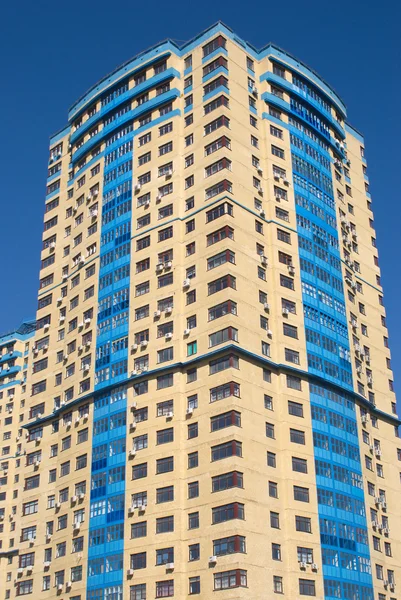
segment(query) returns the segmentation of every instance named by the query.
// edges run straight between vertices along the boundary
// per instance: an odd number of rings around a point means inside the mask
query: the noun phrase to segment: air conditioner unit
[[[38,349],[34,347],[33,350],[33,354],[36,356],[38,353]]]
[[[270,310],[270,306],[268,302],[264,302],[264,310],[268,311]]]
[[[159,318],[161,314],[161,311],[160,310],[156,310],[154,313],[154,318]]]
[[[140,342],[140,346],[143,348],[146,348],[148,344],[148,340],[143,340]]]
[[[49,246],[50,249],[53,250],[56,248],[56,241],[55,243],[54,241],[50,243]]]
[[[49,346],[46,344],[44,345],[43,345],[42,349],[43,351],[47,351]]]
[[[258,165],[257,170],[258,174],[262,176],[263,174],[263,170],[260,165],[259,167]]]
[[[163,270],[164,266],[164,264],[162,263],[158,263],[156,266],[156,270],[157,272],[161,272]]]
[[[362,368],[363,367],[359,366],[355,368],[357,369],[356,370],[358,374],[362,374]]]
[[[273,334],[272,330],[268,329],[267,332],[267,336],[271,338],[273,335]]]
[[[217,558],[214,554],[213,556],[210,556],[208,562],[212,564],[215,564],[217,562]]]
[[[141,189],[141,185],[140,183],[136,183],[134,189],[135,192],[139,192]]]
[[[367,424],[369,417],[368,419],[368,415],[362,415],[361,418],[362,425],[363,423],[364,425]]]
[[[131,422],[129,427],[130,431],[135,431],[136,427],[136,422]]]
[[[84,413],[83,418],[84,422],[85,421],[89,418],[89,413]]]
[[[288,186],[290,182],[289,181],[287,178],[284,178],[283,181],[284,185],[287,185]]]
[[[162,193],[161,195],[160,193],[156,195],[156,201],[159,202],[161,201],[163,196],[162,197]]]
[[[166,563],[166,570],[170,570],[168,571],[174,570],[174,564],[173,562],[171,563]]]
[[[262,255],[260,256],[262,265],[266,266],[268,262],[267,257],[264,255]]]
[[[65,272],[62,276],[62,278],[64,281],[68,279],[68,274],[66,273]]]
[[[132,569],[128,569],[127,572],[127,577],[132,577],[134,574],[134,570]]]
[[[294,275],[295,273],[295,267],[292,265],[288,265],[288,271],[290,275]]]
[[[75,423],[77,426],[80,422],[80,418],[78,415],[75,419]]]
[[[184,336],[188,336],[190,333],[190,329],[187,328],[183,330],[185,331],[183,332]]]
[[[72,421],[67,421],[66,426],[66,428],[71,428],[72,424]]]
[[[258,190],[259,195],[263,196],[263,191],[262,187],[259,187]]]
[[[48,324],[47,322],[44,326],[44,330],[48,330],[50,326],[49,322]]]
[[[30,564],[27,568],[27,574],[31,574],[33,570],[32,564],[31,566]]]
[[[383,583],[384,587],[387,587],[389,584],[388,580],[383,580]]]
[[[100,190],[96,189],[93,191],[93,196],[97,197],[96,196],[98,195],[99,191]]]
[[[86,374],[90,369],[90,365],[86,363],[83,368],[83,370]]]
[[[59,503],[58,501],[55,505],[56,510],[57,509],[60,509],[61,505],[60,501]]]
[[[381,497],[379,496],[377,497],[375,497],[375,504],[378,505],[381,503]]]
[[[66,584],[66,588],[71,588],[72,584],[71,581],[68,581]]]
[[[165,178],[168,179],[171,177],[172,177],[173,171],[174,170],[170,169],[165,173]]]
[[[58,584],[57,589],[58,591],[62,591],[63,590],[63,586],[62,584]]]
[[[188,416],[192,415],[194,410],[193,407],[189,407],[186,409],[186,413]]]
[[[88,317],[84,319],[84,324],[90,324],[91,320],[91,319],[92,318]]]
[[[52,537],[52,535],[48,533],[47,533],[45,537],[46,542],[50,542],[50,541]]]
[[[135,343],[131,345],[131,351],[136,351],[138,349],[138,345],[139,344]]]
[[[165,313],[167,314],[171,314],[173,309],[174,308],[170,305],[171,306],[167,306],[165,309]]]
[[[34,467],[37,468],[40,466],[40,462],[39,460],[35,460],[34,463]]]
[[[374,451],[374,446],[372,445],[370,445],[370,452],[373,453]]]
[[[79,531],[81,527],[81,522],[74,522],[73,525],[73,530],[75,531]]]
[[[318,569],[318,565],[316,563],[312,563],[311,565],[311,569],[314,571],[317,571]]]
[[[82,492],[78,494],[78,500],[83,500],[85,497],[85,493]]]
[[[168,332],[167,334],[166,332],[165,339],[167,340],[171,340],[173,336],[174,335],[170,332]]]
[[[264,209],[260,209],[259,213],[261,218],[265,218],[265,214],[266,214]]]
[[[89,348],[91,344],[91,340],[90,342],[89,340],[85,342],[85,347],[88,348]]]
[[[395,582],[390,582],[389,584],[390,590],[394,592],[395,588]]]
[[[383,534],[385,535],[389,535],[390,531],[389,527],[384,527],[383,530]]]
[[[134,514],[134,508],[135,507],[131,506],[129,507],[128,508],[128,516],[133,516]]]
[[[133,449],[131,449],[128,454],[129,458],[134,458],[136,455],[136,451]]]
[[[280,179],[280,175],[277,173],[272,174],[274,175],[274,179],[277,181],[281,180]]]
[[[78,325],[78,329],[82,329],[84,327],[84,323],[83,322],[79,322]]]
[[[145,512],[146,510],[146,505],[142,504],[140,505],[138,505],[138,511],[141,512]]]
[[[381,502],[381,506],[383,510],[387,510],[387,502],[383,500]]]
[[[77,501],[77,496],[75,495],[74,494],[71,498],[71,504],[75,504]]]
[[[78,352],[82,352],[84,350],[84,346],[83,345],[79,345],[78,348]]]
[[[51,565],[50,561],[46,561],[43,563],[44,569],[46,569],[50,568],[50,564]]]
[[[191,282],[190,283],[190,279],[185,279],[183,282],[183,288],[187,288],[189,287]]]
[[[254,85],[251,89],[253,95],[256,97],[258,96],[258,91],[256,87]]]
[[[170,269],[172,266],[172,261],[167,261],[164,263],[164,267],[167,269]]]
[[[136,376],[136,375],[140,374],[140,371],[136,369],[133,369],[131,372],[131,376]]]
[[[375,454],[377,457],[381,457],[382,453],[381,449],[377,447],[375,449]]]
[[[306,569],[307,565],[307,563],[303,561],[300,561],[299,563],[299,567],[302,569]]]
[[[131,411],[135,411],[137,407],[137,402],[135,401],[133,402],[132,402],[130,406],[131,410]]]
[[[150,199],[148,199],[144,204],[145,208],[149,208],[150,204]]]
[[[95,209],[90,212],[90,216],[93,218],[98,216],[98,211],[99,210]]]
[[[23,573],[23,568],[18,568],[17,574],[20,575],[24,574]]]
[[[173,413],[174,414],[172,410],[169,410],[166,414],[166,418],[168,418],[168,419],[173,417]]]

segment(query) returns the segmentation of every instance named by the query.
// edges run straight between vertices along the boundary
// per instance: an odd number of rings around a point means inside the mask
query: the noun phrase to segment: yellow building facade
[[[220,22],[180,48],[168,40],[138,55],[93,87],[69,110],[68,126],[51,139],[36,329],[31,351],[23,450],[27,457],[19,472],[19,494],[11,501],[14,488],[8,482],[6,503],[16,512],[16,530],[4,519],[0,567],[5,599],[39,592],[43,598],[111,600],[198,596],[204,600],[219,592],[227,599],[315,596],[356,600],[391,600],[398,597],[401,514],[398,502],[401,452],[384,309],[363,138],[347,121],[343,101],[313,70],[273,44],[257,51]]]

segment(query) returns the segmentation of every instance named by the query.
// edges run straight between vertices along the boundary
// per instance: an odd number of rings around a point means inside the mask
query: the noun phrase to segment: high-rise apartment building
[[[23,491],[24,475],[26,458],[23,451],[25,444],[23,425],[28,421],[28,409],[29,389],[27,385],[28,370],[32,365],[33,356],[30,351],[35,333],[35,321],[25,321],[18,327],[9,332],[0,334],[0,592],[7,587],[7,575],[13,564],[13,557],[18,556],[20,528],[20,503],[23,499]]]
[[[15,513],[14,520],[4,519],[0,560],[2,599],[34,593],[48,600],[139,600],[173,597],[181,600],[193,595],[209,600],[217,590],[228,600],[314,596],[321,599],[396,600],[401,579],[401,516],[400,489],[401,453],[380,274],[363,138],[346,120],[345,105],[329,85],[306,65],[272,44],[258,51],[220,22],[181,47],[168,40],[138,55],[92,87],[69,111],[67,127],[51,138],[37,321],[26,405],[24,458],[15,481],[7,481],[6,501]]]

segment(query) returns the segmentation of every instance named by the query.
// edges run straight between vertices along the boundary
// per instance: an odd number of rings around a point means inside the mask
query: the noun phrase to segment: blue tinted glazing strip
[[[121,381],[126,381],[128,373],[128,339],[130,284],[130,259],[132,200],[133,153],[126,144],[133,144],[134,133],[132,130],[120,143],[105,151],[104,164],[110,163],[110,167],[104,170],[99,281],[95,373],[95,393],[107,388],[94,402],[88,555],[87,600],[103,600],[112,594],[122,599],[123,581],[125,495],[127,390]],[[111,162],[114,157],[115,152],[120,158]]]
[[[318,509],[325,598],[346,598],[357,597],[364,600],[373,600],[373,589],[360,452],[354,399],[346,393],[353,388],[348,329],[346,316],[332,178],[327,168],[327,153],[321,138],[316,138],[313,129],[302,123],[298,128],[289,126],[290,135],[303,302],[305,331],[309,373],[323,377],[328,383],[309,384],[318,504]],[[344,391],[334,390],[330,383],[340,386]]]

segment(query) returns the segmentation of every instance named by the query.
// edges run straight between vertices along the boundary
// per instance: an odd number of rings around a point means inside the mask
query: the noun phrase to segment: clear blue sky
[[[331,3],[320,0],[289,0],[277,3],[255,0],[251,3],[177,0],[144,2],[121,0],[115,2],[76,0],[55,3],[48,0],[3,3],[0,45],[2,89],[0,98],[1,170],[0,254],[1,258],[0,332],[18,325],[21,319],[35,315],[49,135],[65,126],[68,107],[95,82],[138,52],[167,37],[184,42],[220,19],[258,48],[271,41],[292,53],[315,69],[336,89],[347,105],[349,121],[365,135],[368,165],[375,217],[396,385],[401,400],[401,354],[401,177],[401,123],[399,113],[401,106],[400,40],[401,4],[398,0],[337,0]]]

